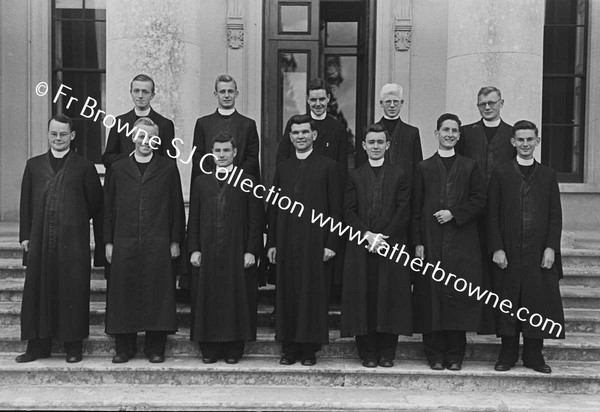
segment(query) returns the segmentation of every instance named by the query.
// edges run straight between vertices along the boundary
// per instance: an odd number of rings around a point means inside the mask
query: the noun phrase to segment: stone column
[[[542,96],[543,40],[545,0],[450,0],[448,18],[448,39],[446,105],[447,110],[458,114],[465,123],[480,119],[476,106],[477,91],[484,85],[492,85],[499,88],[505,101],[502,116],[509,124],[521,119],[528,119],[541,126]]]

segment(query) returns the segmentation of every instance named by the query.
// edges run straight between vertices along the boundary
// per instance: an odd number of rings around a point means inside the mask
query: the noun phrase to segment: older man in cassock
[[[50,357],[52,339],[63,341],[68,363],[80,362],[82,358],[82,340],[89,336],[90,260],[90,219],[93,219],[96,245],[94,256],[94,266],[104,266],[102,231],[103,194],[100,180],[93,163],[80,156],[70,147],[75,135],[72,119],[60,113],[49,120],[48,128],[49,151],[28,161],[24,173],[21,191],[20,218],[20,242],[25,253],[23,265],[27,265],[21,312],[21,338],[28,341],[26,352],[15,359],[20,363]]]

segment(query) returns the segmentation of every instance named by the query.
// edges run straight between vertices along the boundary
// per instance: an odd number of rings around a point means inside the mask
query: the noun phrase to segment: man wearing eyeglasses
[[[391,144],[390,148],[386,153],[386,159],[393,165],[398,166],[404,170],[412,181],[413,174],[418,163],[423,160],[419,130],[415,127],[404,122],[400,118],[400,114],[403,103],[403,89],[400,85],[393,83],[389,83],[382,87],[380,95],[380,105],[383,111],[383,116],[378,123],[386,128],[391,137]],[[358,150],[356,157],[357,168],[368,160],[364,150]]]

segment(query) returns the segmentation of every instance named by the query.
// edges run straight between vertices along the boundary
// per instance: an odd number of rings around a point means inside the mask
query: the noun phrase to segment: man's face
[[[48,140],[50,147],[56,151],[60,152],[68,150],[70,146],[71,141],[75,138],[75,131],[70,131],[69,123],[62,123],[55,120],[52,120],[49,125],[48,134]]]
[[[153,150],[150,144],[150,138],[153,136],[158,135],[158,128],[154,126],[142,125],[135,126],[140,130],[144,130],[147,134],[147,139],[145,134],[141,131],[133,135],[134,143],[135,143],[136,153],[139,156],[146,157],[151,155]]]
[[[390,147],[390,142],[386,140],[385,132],[369,132],[362,143],[362,147],[366,152],[369,159],[374,160],[378,160],[384,157],[385,153]]]
[[[312,131],[310,123],[303,123],[301,124],[292,124],[290,132],[290,138],[297,152],[302,153],[309,151],[312,147],[313,143],[317,136],[317,131]]]
[[[133,81],[131,87],[130,93],[133,101],[136,108],[140,110],[145,110],[150,107],[150,103],[154,96],[155,95],[152,89],[152,82],[148,81]]]
[[[222,109],[233,109],[235,106],[235,100],[239,93],[236,89],[234,82],[218,82],[217,85],[217,89],[214,93],[217,99],[218,107]]]
[[[460,138],[460,129],[458,124],[456,121],[448,119],[443,122],[438,130],[435,131],[435,135],[439,142],[439,150],[451,150],[456,144]]]
[[[524,130],[517,130],[515,134],[511,139],[511,143],[516,149],[519,157],[523,159],[532,159],[534,152],[535,148],[540,142],[540,137],[535,135],[535,130],[526,129]]]
[[[321,116],[326,113],[328,104],[330,100],[330,96],[326,92],[326,90],[322,89],[318,89],[316,90],[310,90],[307,97],[307,101],[310,109],[312,113],[316,116]]]
[[[396,118],[400,113],[401,108],[404,101],[396,95],[392,94],[385,94],[380,100],[380,105],[383,110],[384,114],[388,117],[392,118]]]
[[[216,157],[215,162],[217,166],[222,167],[227,167],[233,163],[234,159],[237,154],[237,149],[233,148],[232,142],[215,142],[213,146],[212,152]]]
[[[479,95],[478,100],[477,106],[482,117],[484,119],[488,121],[494,121],[500,118],[500,112],[503,106],[504,101],[500,98],[497,92],[492,92],[485,95]]]

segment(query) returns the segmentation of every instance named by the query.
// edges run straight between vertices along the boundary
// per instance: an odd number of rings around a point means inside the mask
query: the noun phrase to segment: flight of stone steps
[[[508,372],[495,372],[493,368],[499,349],[499,340],[492,336],[468,335],[468,345],[463,370],[459,372],[430,370],[425,360],[420,336],[400,337],[395,368],[362,368],[357,356],[353,339],[339,338],[340,309],[334,305],[330,311],[330,343],[318,355],[318,363],[314,367],[278,365],[280,347],[274,340],[274,332],[269,320],[272,309],[273,288],[264,288],[259,291],[258,340],[247,344],[245,357],[236,365],[217,364],[205,365],[199,360],[197,345],[189,341],[190,308],[186,305],[178,305],[180,328],[177,334],[169,337],[165,364],[151,364],[140,355],[126,364],[111,364],[114,342],[104,333],[105,283],[102,269],[93,269],[91,291],[91,336],[84,344],[84,360],[77,364],[67,364],[60,344],[55,344],[52,358],[25,364],[14,363],[14,357],[25,350],[25,342],[20,341],[19,317],[25,271],[22,265],[16,225],[1,223],[0,228],[0,408],[47,409],[236,409],[273,410],[289,409],[308,410],[388,409],[401,410],[554,410],[600,411],[600,249],[563,249],[565,276],[560,285],[565,308],[567,339],[545,341],[544,353],[554,372],[549,375],[539,374],[519,365]]]

